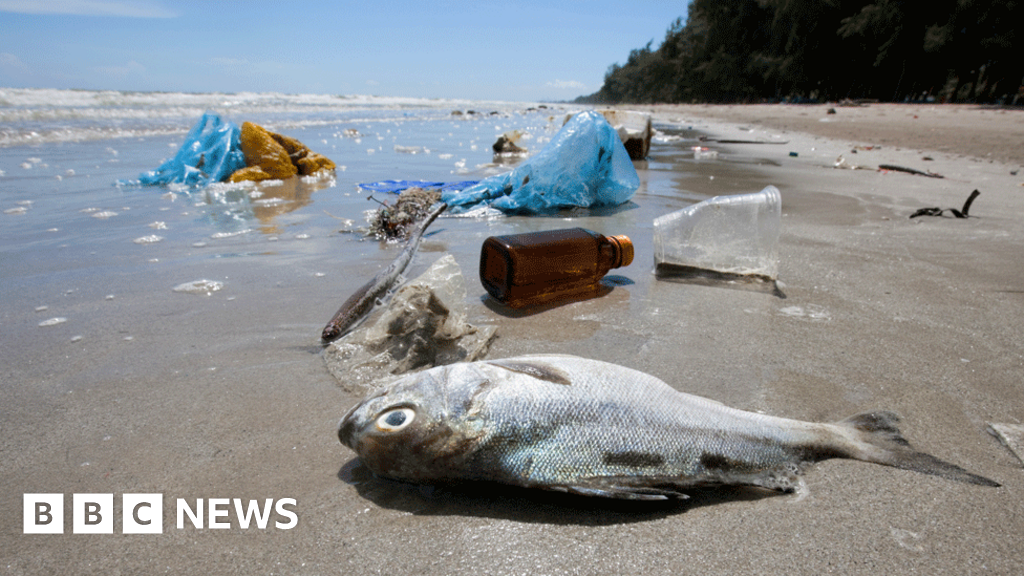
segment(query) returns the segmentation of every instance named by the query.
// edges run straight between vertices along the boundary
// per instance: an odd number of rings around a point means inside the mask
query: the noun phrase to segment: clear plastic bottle
[[[778,242],[781,225],[781,194],[775,186],[768,186],[756,193],[715,197],[655,219],[653,239],[656,269],[658,273],[670,270],[708,270],[725,274],[758,277],[774,281],[778,271]]]
[[[480,276],[483,286],[492,297],[511,308],[519,308],[593,296],[599,294],[602,287],[600,281],[611,269],[626,266],[632,262],[634,254],[633,244],[626,235],[606,236],[581,228],[573,228],[539,232],[489,237],[482,245],[480,262]]]

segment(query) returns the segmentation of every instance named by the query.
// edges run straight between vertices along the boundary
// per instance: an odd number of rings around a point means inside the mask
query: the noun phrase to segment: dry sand
[[[125,353],[123,321],[97,315],[113,335],[110,342],[78,343],[88,354],[34,342],[5,342],[1,509],[5,515],[0,560],[5,573],[528,574],[1015,574],[1024,563],[1021,463],[987,432],[987,422],[1024,422],[1024,235],[1021,163],[1022,112],[959,107],[877,105],[825,114],[825,107],[657,107],[657,118],[724,138],[777,138],[787,145],[721,145],[719,159],[700,163],[662,145],[639,167],[643,184],[633,206],[600,217],[511,219],[486,225],[442,219],[439,233],[423,244],[419,269],[446,251],[454,254],[469,278],[471,320],[499,325],[492,358],[530,352],[561,352],[599,358],[651,372],[676,387],[741,408],[807,420],[834,420],[868,409],[889,409],[904,416],[903,430],[916,447],[1003,483],[994,490],[860,462],[829,460],[806,473],[807,493],[797,496],[738,490],[703,491],[681,505],[643,506],[492,487],[472,491],[426,490],[371,478],[333,434],[337,419],[357,400],[330,378],[318,354],[317,334],[336,305],[376,270],[357,266],[336,283],[299,294],[243,262],[223,262],[239,299],[205,298],[183,312],[172,298],[117,299],[116,306],[133,317],[132,350]],[[704,195],[756,191],[768,183],[783,191],[780,293],[654,281],[652,274],[651,219],[692,202],[681,191]],[[482,304],[473,271],[481,240],[491,233],[579,224],[635,238],[636,263],[618,272],[619,284],[607,297],[509,319]],[[21,534],[22,493],[61,492],[69,509],[73,492],[115,493],[164,493],[163,535],[75,535],[51,536]],[[265,530],[175,528],[175,498],[296,498],[297,527]],[[959,207],[973,188],[981,191],[968,219],[907,217],[920,206]],[[831,167],[840,154],[861,165],[896,164],[941,173],[945,178]]]
[[[707,105],[660,106],[652,108],[662,114],[674,112],[700,118],[711,118],[752,127],[785,132],[796,132],[870,145],[943,152],[956,156],[980,158],[1015,165],[1024,164],[1024,111],[1020,107],[1012,108],[972,105],[900,104],[868,104],[857,106],[844,106],[836,104],[812,105],[771,104],[733,106]]]

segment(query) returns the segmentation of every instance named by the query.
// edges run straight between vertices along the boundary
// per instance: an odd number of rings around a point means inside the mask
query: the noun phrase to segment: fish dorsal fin
[[[533,360],[522,360],[506,359],[504,360],[491,360],[487,361],[488,364],[514,372],[526,375],[545,381],[567,386],[573,384],[567,374],[553,365]]]

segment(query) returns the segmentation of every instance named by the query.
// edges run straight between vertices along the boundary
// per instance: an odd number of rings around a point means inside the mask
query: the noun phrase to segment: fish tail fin
[[[999,483],[984,477],[971,473],[956,465],[939,459],[929,454],[913,449],[898,429],[899,416],[891,412],[871,412],[854,415],[835,424],[840,427],[848,429],[856,440],[856,446],[850,456],[856,459],[942,477],[952,480],[986,486],[999,487]]]

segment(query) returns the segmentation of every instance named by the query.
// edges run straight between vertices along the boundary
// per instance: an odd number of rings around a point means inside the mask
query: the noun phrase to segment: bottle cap
[[[608,237],[611,242],[618,247],[619,257],[619,262],[614,266],[615,268],[627,266],[633,261],[634,255],[634,247],[632,242],[627,235],[614,235]]]

